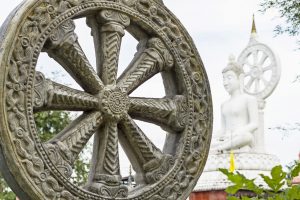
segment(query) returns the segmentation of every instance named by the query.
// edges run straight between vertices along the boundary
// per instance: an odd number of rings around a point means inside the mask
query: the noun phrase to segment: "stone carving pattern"
[[[59,109],[61,105],[64,105],[65,110],[67,106],[69,110],[76,110],[80,108],[80,110],[89,110],[93,108],[97,108],[99,106],[98,101],[98,99],[91,95],[84,93],[80,91],[77,91],[73,89],[70,89],[57,83],[52,82],[52,87],[53,87],[52,91],[49,91],[48,103],[50,108],[57,109]],[[49,82],[48,85],[50,85]]]
[[[47,151],[49,155],[49,157],[55,166],[56,166],[60,173],[64,175],[65,177],[70,178],[72,174],[72,165],[74,161],[74,157],[73,157],[71,152],[63,143],[58,141],[59,142],[57,142],[53,144],[49,143],[45,144],[45,148]]]
[[[144,82],[159,72],[170,69],[174,65],[174,61],[172,57],[160,39],[156,38],[152,38],[147,42],[147,47],[139,58],[135,60],[130,67],[129,72],[125,75],[121,76],[119,82],[118,80],[118,85],[124,90],[130,93],[137,87]]]
[[[130,105],[129,113],[136,118],[141,119],[148,120],[152,122],[156,122],[159,125],[166,126],[167,129],[172,129],[178,131],[182,131],[182,130],[186,124],[183,116],[182,115],[186,114],[186,108],[183,96],[176,96],[174,100],[166,98],[160,99],[130,98],[131,107]]]
[[[117,72],[115,69],[116,64],[117,66],[118,53],[119,52],[114,49],[119,49],[120,47],[120,35],[117,33],[111,33],[106,39],[104,43],[104,44],[108,44],[106,45],[105,54],[107,55],[108,59],[106,59],[107,63],[104,63],[105,68],[106,66],[107,75],[107,79],[109,80],[113,80],[114,83],[115,81]]]
[[[103,86],[102,82],[92,67],[85,55],[79,43],[78,42],[76,33],[74,32],[75,28],[74,21],[68,20],[62,24],[59,28],[55,29],[54,33],[50,36],[46,43],[44,47],[44,51],[46,51],[50,57],[54,58],[57,62],[61,64],[85,90],[86,91],[92,94],[97,94]]]
[[[102,76],[102,80],[107,84],[116,84],[117,70],[119,55],[121,44],[121,40],[125,33],[124,29],[130,24],[130,20],[128,16],[112,10],[105,10],[100,13],[100,18],[99,23],[103,22],[104,23],[101,28],[101,41],[102,49],[101,53],[103,53],[102,58],[104,58],[104,62],[100,63],[102,64],[100,71],[100,74],[105,74],[105,76]]]
[[[129,113],[133,113],[137,115],[140,114],[142,118],[143,114],[143,113],[147,113],[147,115],[152,115],[148,117],[155,118],[159,118],[166,119],[171,113],[171,112],[175,110],[174,105],[171,100],[167,99],[142,99],[134,98],[136,99],[131,98],[130,101],[131,105],[130,108]]]
[[[66,131],[64,131],[49,141],[44,145],[49,155],[49,157],[53,164],[55,165],[59,172],[67,178],[71,177],[73,170],[74,163],[79,154],[80,153],[102,121],[102,117],[99,112],[95,112],[90,114],[83,114],[81,117],[84,119],[78,125],[74,127],[72,123],[66,129]]]
[[[113,90],[108,89],[104,89],[101,93],[101,99],[100,108],[106,115],[109,118],[117,121],[124,117],[129,107],[129,100],[127,94],[123,92],[120,88],[119,89],[118,87]]]
[[[121,40],[125,33],[124,29],[129,25],[130,21],[128,16],[112,10],[106,9],[100,12],[95,18],[88,18],[87,23],[91,28],[96,48],[96,54],[99,54],[97,60],[97,67],[98,73],[106,86],[103,90],[100,95],[102,99],[100,108],[103,112],[103,114],[112,121],[105,124],[101,132],[103,132],[106,137],[106,144],[96,138],[95,139],[96,146],[100,146],[99,149],[94,149],[93,156],[98,158],[104,150],[104,160],[98,160],[96,166],[96,173],[92,174],[94,181],[89,189],[101,195],[109,195],[112,197],[123,197],[128,195],[128,188],[119,185],[121,180],[119,163],[117,122],[128,111],[128,96],[118,88],[112,90],[111,86],[115,86],[118,66],[118,58],[120,50]]]
[[[33,177],[35,177],[36,183],[48,198],[61,197],[67,199],[78,199],[60,185],[57,181],[47,167],[43,165],[43,161],[38,156],[34,147],[34,143],[29,134],[28,126],[34,126],[34,124],[27,124],[26,118],[22,111],[25,111],[21,104],[25,104],[24,93],[26,87],[22,88],[22,83],[24,86],[27,79],[32,82],[32,77],[27,75],[30,63],[34,55],[32,55],[32,48],[36,42],[35,39],[42,31],[41,24],[48,24],[49,21],[41,23],[41,19],[51,19],[55,16],[49,8],[47,14],[38,9],[45,7],[52,8],[50,4],[45,3],[40,7],[36,8],[32,16],[28,20],[27,27],[22,29],[26,31],[27,35],[32,34],[31,41],[25,38],[18,39],[12,60],[10,61],[11,65],[7,83],[8,96],[7,97],[7,109],[11,132],[17,133],[15,137],[15,143],[18,148],[18,153],[26,164],[28,173]],[[168,197],[172,199],[178,199],[182,193],[189,185],[189,181],[194,173],[190,171],[191,168],[189,163],[204,162],[202,158],[206,155],[207,148],[200,145],[208,142],[204,142],[210,139],[210,134],[207,133],[211,127],[211,117],[203,115],[209,109],[208,105],[211,104],[210,97],[204,95],[209,93],[209,89],[206,84],[192,85],[192,91],[189,87],[187,93],[195,95],[198,90],[202,90],[200,98],[202,101],[191,102],[189,98],[187,105],[189,109],[195,108],[195,113],[202,112],[202,116],[194,116],[194,119],[188,118],[188,124],[194,120],[192,133],[194,133],[193,140],[186,140],[194,144],[184,149],[184,155],[190,154],[194,156],[184,159],[182,155],[180,162],[184,161],[185,165],[176,165],[173,175],[168,177],[164,182],[164,184],[171,181],[174,183],[170,186],[166,187],[156,195],[149,199],[160,199]],[[176,57],[187,65],[188,74],[183,75],[185,78],[192,77],[188,80],[199,82],[204,81],[207,75],[199,74],[200,79],[194,79],[192,71],[198,71],[199,67],[196,63],[193,53],[189,51],[190,46],[183,39],[191,40],[188,38],[183,38],[185,34],[180,32],[178,28],[168,15],[158,8],[154,2],[142,0],[138,1],[124,1],[125,5],[134,7],[144,15],[151,18],[171,40],[170,46],[178,47],[180,55]],[[63,2],[69,5],[76,6],[68,1],[55,1],[55,8]],[[145,193],[143,197],[149,197],[149,193]],[[150,6],[151,10],[144,9],[145,7]],[[174,176],[178,172],[183,176]],[[153,24],[150,20],[148,24]],[[94,197],[91,195],[85,197]]]
[[[51,174],[49,168],[48,170],[41,159],[40,159],[36,150],[34,142],[31,138],[25,114],[23,114],[25,108],[21,105],[25,105],[24,93],[27,88],[25,88],[27,81],[33,77],[28,77],[28,72],[33,56],[33,47],[37,41],[35,40],[41,32],[44,23],[41,19],[47,19],[51,20],[50,14],[45,11],[45,7],[49,9],[47,11],[51,10],[52,6],[48,4],[47,6],[42,6],[35,9],[32,16],[28,17],[28,20],[23,27],[21,31],[23,33],[18,37],[12,59],[10,60],[11,65],[7,82],[7,87],[9,96],[6,101],[8,115],[10,131],[18,133],[14,137],[14,141],[18,155],[22,158],[24,166],[27,170],[28,174],[35,180],[35,184],[39,186],[44,193],[49,198],[53,198],[60,197],[66,199],[77,199],[72,194],[64,189]],[[24,35],[28,35],[28,37],[22,36]],[[48,24],[51,21],[47,21]]]
[[[211,140],[211,136],[207,134],[211,129],[212,120],[211,116],[207,116],[206,113],[211,113],[212,109],[208,106],[211,105],[211,99],[207,95],[209,94],[209,90],[204,82],[206,75],[192,72],[194,71],[198,71],[199,67],[196,63],[197,63],[195,55],[196,52],[192,52],[189,44],[184,41],[183,34],[167,14],[164,14],[152,1],[138,0],[131,1],[125,0],[121,0],[125,5],[133,7],[145,15],[156,19],[158,27],[161,27],[161,31],[165,33],[172,41],[172,45],[176,48],[178,48],[180,58],[185,65],[192,85],[191,92],[194,98],[200,100],[186,103],[190,107],[192,102],[194,110],[194,114],[192,119],[189,119],[188,123],[193,122],[193,133],[192,140],[193,144],[190,148],[185,150],[186,155],[188,155],[184,161],[185,165],[179,169],[180,173],[186,174],[184,180],[179,180],[174,177],[172,181],[176,185],[177,183],[180,187],[170,187],[168,191],[166,188],[158,195],[152,196],[151,200],[168,198],[173,199],[177,199],[180,197],[181,193],[188,185],[180,184],[182,182],[190,183],[189,179],[195,174],[195,166],[197,162],[204,162],[208,150],[204,147],[206,143]],[[150,12],[151,10],[156,12]]]
[[[70,124],[69,128],[66,128],[67,131],[64,131],[60,134],[63,136],[58,136],[49,141],[49,143],[54,143],[57,141],[62,142],[65,147],[67,147],[68,150],[72,152],[73,156],[73,161],[74,161],[76,157],[77,157],[96,130],[101,124],[103,120],[103,116],[98,112],[93,112],[93,113],[87,115],[86,117],[84,113],[84,118],[79,124],[75,126],[72,124]]]
[[[105,127],[107,132],[108,132],[107,146],[106,151],[104,164],[104,168],[108,174],[114,175],[119,173],[119,164],[118,145],[118,138],[116,134],[114,133],[117,133],[117,126],[111,125]]]
[[[125,135],[126,133],[127,138],[131,138],[130,141],[131,145],[138,156],[139,161],[143,163],[143,170],[145,171],[146,181],[149,183],[153,183],[161,179],[163,175],[165,175],[174,163],[173,157],[168,155],[164,155],[148,138],[129,116],[125,118],[120,125]]]
[[[60,84],[54,82],[45,78],[43,74],[39,72],[36,72],[35,80],[34,93],[35,91],[34,98],[35,96],[34,103],[34,109],[39,110],[48,109],[46,110],[54,109],[58,109],[79,110],[90,110],[94,108],[99,108],[98,98],[78,90],[72,89]]]
[[[144,160],[145,164],[146,163],[152,160],[154,160],[158,157],[154,154],[159,154],[158,158],[159,157],[161,157],[162,152],[161,154],[160,150],[155,147],[142,132],[134,122],[128,117],[122,121],[122,124],[124,127],[125,134],[128,134],[128,137],[132,137],[132,141],[134,144],[132,146],[136,147],[137,151],[139,151],[141,158],[143,158],[139,160]]]

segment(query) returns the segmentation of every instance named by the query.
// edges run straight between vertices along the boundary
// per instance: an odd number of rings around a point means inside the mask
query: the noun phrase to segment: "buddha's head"
[[[223,84],[226,91],[230,94],[237,90],[240,90],[240,85],[241,81],[240,78],[243,73],[243,69],[242,68],[235,60],[234,56],[230,56],[228,65],[224,68],[222,72],[223,76]]]

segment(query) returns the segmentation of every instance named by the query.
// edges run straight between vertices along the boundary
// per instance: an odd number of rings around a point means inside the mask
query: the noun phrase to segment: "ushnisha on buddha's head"
[[[223,84],[226,91],[231,95],[236,91],[240,91],[240,85],[241,81],[240,79],[244,73],[242,67],[235,61],[235,57],[231,55],[229,58],[229,62],[227,66],[223,69],[222,73],[223,75]]]

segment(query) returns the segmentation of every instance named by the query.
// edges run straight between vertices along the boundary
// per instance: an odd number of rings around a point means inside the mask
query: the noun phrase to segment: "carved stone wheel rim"
[[[254,43],[244,49],[240,55],[239,54],[238,62],[241,63],[243,68],[249,68],[249,70],[245,72],[244,91],[249,94],[257,97],[261,99],[266,99],[273,92],[277,85],[280,79],[280,64],[276,56],[272,50],[266,45],[255,41]],[[270,77],[267,80],[266,75],[267,73],[271,73]],[[269,63],[267,66],[265,65],[269,59]],[[259,58],[258,55],[260,52],[261,56]]]
[[[6,21],[1,30],[1,51],[0,55],[1,65],[1,117],[1,157],[4,161],[1,167],[9,184],[22,199],[163,199],[167,198],[178,199],[186,199],[197,181],[204,167],[208,153],[212,129],[212,105],[209,84],[202,62],[190,37],[177,19],[162,5],[154,1],[135,0],[105,1],[85,1],[69,0],[51,1],[32,0],[25,2],[14,11]],[[49,141],[42,143],[35,128],[33,113],[41,110],[80,110],[85,112],[65,129]],[[45,51],[69,72],[83,88],[84,92],[67,87],[45,79],[41,73],[34,71],[40,51]],[[96,144],[93,153],[92,164],[89,180],[84,188],[80,188],[69,181],[72,164],[94,131]],[[87,20],[93,34],[96,51],[103,59],[97,61],[99,77],[93,70],[77,42],[72,19],[87,16]],[[117,60],[120,42],[125,30],[132,34],[139,42],[139,51],[125,72],[117,80],[116,76]],[[117,147],[119,139],[138,174],[140,183],[133,191],[120,184],[118,156]],[[136,98],[127,96],[137,87],[157,73],[161,73],[166,84],[166,97],[161,99],[147,98]],[[132,120],[132,118],[151,122],[159,125],[169,132],[163,152],[156,148]],[[106,42],[112,39],[116,42],[110,47]],[[118,99],[117,107],[111,99]]]

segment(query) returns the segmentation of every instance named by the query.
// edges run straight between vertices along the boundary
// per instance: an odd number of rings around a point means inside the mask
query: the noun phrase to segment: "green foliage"
[[[262,0],[261,6],[261,10],[264,14],[267,10],[272,9],[277,9],[279,13],[281,18],[285,19],[285,24],[279,24],[275,27],[274,31],[277,35],[285,33],[289,34],[291,36],[298,36],[300,33],[300,1],[298,0]],[[296,81],[300,80],[300,78],[298,75],[295,81]],[[299,46],[300,44],[300,40],[298,40],[297,42]]]
[[[90,166],[90,164],[86,162],[82,159],[77,159],[75,162],[74,172],[75,171],[73,178],[72,176],[72,182],[78,185],[79,186],[84,186],[84,185],[87,181],[88,177],[88,173]]]
[[[15,200],[16,198],[16,196],[11,190],[5,181],[1,174],[0,175],[0,200]]]
[[[244,197],[244,196],[240,198],[234,196],[230,196],[226,199],[231,200],[241,200],[239,199],[244,200],[250,200],[252,199],[248,197]]]
[[[276,166],[272,169],[271,173],[271,177],[260,174],[260,175],[267,184],[275,193],[279,192],[279,191],[283,186],[286,183],[285,180],[287,173],[286,173],[282,170],[282,166]]]
[[[41,140],[44,142],[50,139],[57,133],[61,131],[71,120],[68,112],[60,111],[49,111],[45,112],[39,112],[35,114],[35,120],[36,126],[40,136]]]
[[[261,6],[262,10],[260,11],[265,12],[269,9],[275,9],[279,11],[280,17],[285,18],[286,24],[282,25],[282,24],[277,25],[274,31],[278,34],[287,33],[292,36],[296,36],[299,35],[300,25],[300,1],[298,0],[262,0]]]
[[[243,175],[238,172],[233,173],[226,169],[219,169],[222,173],[226,175],[228,179],[232,182],[232,186],[229,186],[226,191],[229,195],[228,199],[231,200],[266,200],[264,199],[271,200],[300,200],[300,185],[290,185],[291,179],[299,175],[300,169],[300,163],[295,161],[295,165],[290,168],[290,173],[284,172],[281,166],[275,166],[271,171],[271,176],[267,176],[262,174],[259,174],[264,181],[269,187],[269,191],[261,186],[257,186],[254,182],[255,179],[248,179]],[[239,190],[246,190],[254,193],[255,197],[250,198],[245,196],[239,197],[234,196]]]
[[[226,169],[220,169],[221,172],[227,176],[228,180],[230,180],[233,184],[233,185],[228,187],[226,190],[227,193],[232,194],[232,195],[237,193],[240,190],[248,188],[247,189],[247,190],[252,191],[259,195],[260,195],[263,193],[263,189],[255,185],[254,180],[256,179],[248,179],[243,175],[238,172],[235,173],[231,172],[230,172]]]
[[[291,168],[291,176],[294,177],[298,176],[298,175],[300,172],[300,163],[298,162],[299,163],[296,162],[294,166],[294,167]]]

